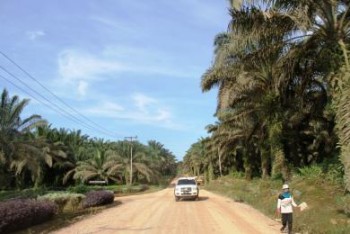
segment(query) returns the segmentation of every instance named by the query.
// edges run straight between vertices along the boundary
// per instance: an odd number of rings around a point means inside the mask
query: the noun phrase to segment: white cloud
[[[79,81],[77,90],[80,97],[81,96],[85,96],[87,92],[88,87],[88,83],[85,81]]]
[[[46,35],[44,31],[38,30],[36,31],[30,31],[26,32],[27,35],[30,40],[36,40],[38,38]]]
[[[125,70],[125,67],[120,63],[116,61],[111,61],[95,57],[91,54],[78,51],[74,50],[65,50],[59,54],[58,61],[58,71],[61,77],[64,81],[83,80],[92,80],[97,79],[102,75],[120,71]]]
[[[120,21],[114,20],[108,18],[97,16],[93,16],[89,18],[91,19],[91,20],[108,27],[113,30],[121,30],[128,33],[132,33],[136,32],[126,25],[121,24]]]
[[[113,47],[108,47],[99,54],[92,54],[77,50],[65,50],[58,55],[58,71],[60,78],[67,82],[77,80],[102,80],[104,75],[120,73],[124,72],[140,74],[147,74],[164,75],[174,77],[196,77],[200,76],[202,71],[198,68],[189,66],[190,67],[182,68],[174,67],[175,59],[166,54],[155,51],[125,46],[123,47]]]
[[[146,107],[152,104],[156,104],[157,102],[156,100],[152,98],[142,94],[137,94],[133,96],[134,102],[135,102],[135,106],[138,107],[139,110],[146,112]]]
[[[174,123],[172,113],[158,101],[158,100],[143,94],[138,93],[132,96],[126,101],[123,102],[127,103],[123,106],[116,103],[107,101],[107,102],[102,101],[96,105],[92,107],[85,109],[84,113],[91,114],[97,116],[108,118],[117,119],[122,119],[128,121],[137,122],[135,123],[140,124],[151,125],[165,128],[176,129],[183,129],[180,125]]]
[[[77,95],[81,98],[86,96],[88,90],[94,92],[95,87],[98,87],[98,83],[112,77],[117,78],[122,74],[148,75],[163,76],[167,78],[198,78],[202,73],[202,69],[190,65],[187,67],[175,67],[177,63],[175,59],[161,52],[148,49],[125,46],[110,46],[98,53],[94,54],[75,49],[67,49],[59,53],[57,61],[58,67],[58,79],[54,82],[60,85],[55,88],[61,87],[61,92],[70,93],[67,95]],[[138,98],[141,106],[142,97],[134,97]]]
[[[115,117],[120,115],[124,109],[121,105],[108,101],[107,101],[102,102],[95,106],[90,108],[87,108],[84,112],[91,114],[98,115],[96,116],[111,117]]]

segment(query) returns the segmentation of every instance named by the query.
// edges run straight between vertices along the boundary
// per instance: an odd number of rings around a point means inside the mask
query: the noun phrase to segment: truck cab
[[[199,196],[199,188],[195,177],[179,177],[177,181],[174,190],[175,201],[178,201],[183,198],[186,199],[190,199],[197,200]]]

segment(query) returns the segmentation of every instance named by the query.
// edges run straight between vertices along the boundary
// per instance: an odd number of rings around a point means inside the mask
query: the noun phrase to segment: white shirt
[[[280,209],[280,212],[283,213],[292,213],[293,211],[293,206],[296,207],[297,207],[296,203],[294,201],[293,197],[291,196],[288,198],[283,198],[282,200],[280,196],[279,196],[277,205],[277,209]]]

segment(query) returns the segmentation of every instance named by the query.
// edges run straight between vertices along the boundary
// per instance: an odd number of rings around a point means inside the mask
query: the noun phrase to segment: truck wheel
[[[175,201],[178,202],[179,201],[179,197],[176,197],[175,195]]]

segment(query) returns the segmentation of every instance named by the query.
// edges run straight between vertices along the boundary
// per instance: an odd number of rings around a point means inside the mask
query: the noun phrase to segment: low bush
[[[47,201],[37,201],[33,199],[16,199],[0,202],[0,233],[7,233],[26,228],[46,221],[52,217],[56,212],[57,208],[55,204],[51,202]]]
[[[47,192],[45,188],[35,188],[37,189],[33,189],[15,190],[11,190],[5,191],[7,190],[0,191],[0,202],[1,200],[16,199],[27,199],[34,198],[34,200],[37,196],[45,194]]]
[[[55,192],[53,193],[49,193],[43,196],[39,197],[38,196],[38,200],[45,200],[54,202],[58,207],[59,212],[73,211],[78,210],[81,205],[82,200],[85,198],[85,195],[76,193],[62,192]]]
[[[345,196],[338,198],[338,202],[339,210],[341,211],[349,217],[350,217],[350,195],[346,195],[348,196]]]
[[[315,181],[323,181],[325,174],[324,174],[321,166],[317,165],[311,165],[311,166],[300,168],[299,171],[300,174],[303,178]]]
[[[150,189],[150,187],[146,184],[142,184],[140,185],[136,185],[130,186],[130,185],[114,187],[107,187],[107,188],[116,194],[132,194],[146,191]]]
[[[149,189],[149,186],[147,184],[143,184],[139,186],[139,192],[143,192]]]
[[[86,198],[84,199],[82,204],[84,209],[85,208],[99,206],[108,204],[113,203],[114,199],[114,195],[113,192],[104,190],[105,191],[93,191],[89,192],[86,194]]]
[[[84,194],[90,191],[91,191],[91,187],[87,186],[89,185],[80,184],[72,187],[69,187],[68,190],[69,192],[74,193]]]

